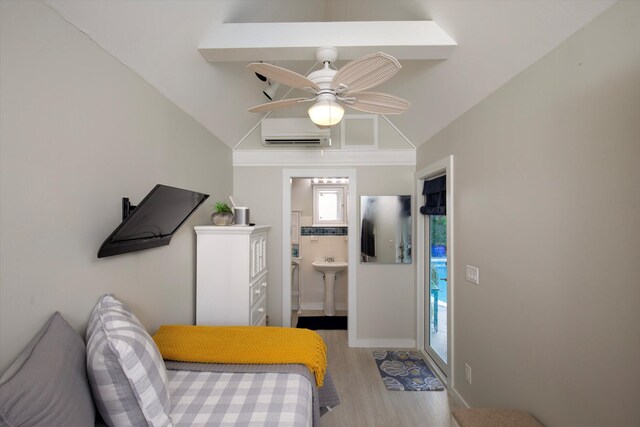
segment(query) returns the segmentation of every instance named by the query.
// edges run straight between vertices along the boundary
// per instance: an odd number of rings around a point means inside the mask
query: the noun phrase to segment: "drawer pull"
[[[261,289],[257,288],[259,289],[257,289],[254,291],[256,295],[259,295],[261,293]]]
[[[264,308],[262,307],[258,309],[258,312],[263,313],[264,312]]]

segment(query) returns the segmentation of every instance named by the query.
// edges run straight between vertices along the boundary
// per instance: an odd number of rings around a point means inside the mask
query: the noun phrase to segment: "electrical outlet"
[[[465,380],[470,384],[472,384],[472,369],[469,365],[465,363]]]

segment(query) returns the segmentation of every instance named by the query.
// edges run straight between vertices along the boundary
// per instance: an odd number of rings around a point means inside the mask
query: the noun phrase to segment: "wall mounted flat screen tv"
[[[127,198],[123,198],[123,221],[104,242],[99,249],[97,256],[101,258],[161,246],[168,245],[174,234],[196,209],[207,199],[209,195],[159,184],[136,206],[132,206]]]

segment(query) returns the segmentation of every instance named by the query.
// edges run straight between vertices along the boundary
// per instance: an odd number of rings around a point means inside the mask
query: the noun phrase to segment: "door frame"
[[[415,211],[416,223],[416,268],[417,290],[416,325],[418,349],[430,360],[432,367],[436,368],[444,382],[451,388],[455,386],[454,327],[454,288],[455,284],[454,275],[454,210],[453,195],[454,190],[453,155],[449,155],[417,171],[415,175],[416,183]],[[425,259],[427,242],[425,236],[427,228],[426,219],[419,211],[422,199],[422,192],[424,180],[435,177],[446,174],[447,232],[448,299],[447,306],[447,369],[443,372],[429,353],[425,351],[425,326],[426,306],[429,293],[426,289],[429,283],[425,279],[426,266]]]
[[[355,346],[357,336],[356,331],[357,324],[356,319],[356,283],[358,260],[357,214],[358,212],[356,184],[356,169],[283,169],[282,178],[282,281],[282,319],[283,327],[291,327],[291,294],[292,290],[291,275],[284,272],[290,272],[291,259],[291,183],[293,178],[311,178],[315,177],[338,178],[348,178],[348,246],[348,269],[347,273],[348,301],[348,345],[351,347]]]

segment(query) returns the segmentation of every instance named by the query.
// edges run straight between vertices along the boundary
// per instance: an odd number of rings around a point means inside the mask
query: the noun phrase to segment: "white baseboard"
[[[356,339],[354,343],[353,347],[378,348],[416,348],[416,341],[413,339],[396,339],[374,338],[372,339]]]
[[[470,406],[462,397],[457,390],[453,387],[448,389],[449,393],[459,406],[462,406],[466,408],[470,408]]]

